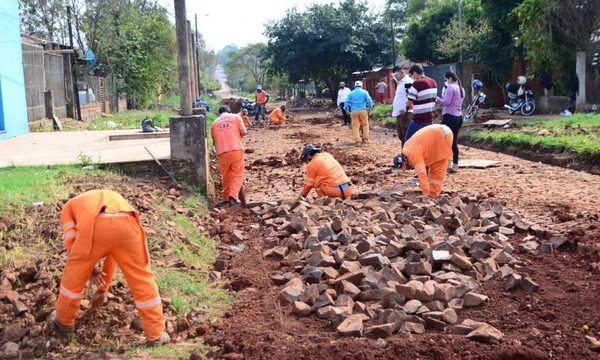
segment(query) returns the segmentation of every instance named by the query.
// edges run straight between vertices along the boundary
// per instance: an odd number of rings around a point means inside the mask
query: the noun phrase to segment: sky
[[[186,0],[188,18],[194,27],[194,14],[198,15],[198,30],[205,39],[208,49],[218,51],[227,45],[234,43],[240,47],[251,43],[268,41],[263,35],[264,25],[280,19],[284,16],[286,10],[295,7],[302,9],[314,4],[336,3],[340,0],[256,0],[252,1],[244,0]],[[370,7],[375,11],[383,11],[385,0],[366,0]],[[174,14],[173,0],[160,0],[161,3],[169,9],[169,13]]]

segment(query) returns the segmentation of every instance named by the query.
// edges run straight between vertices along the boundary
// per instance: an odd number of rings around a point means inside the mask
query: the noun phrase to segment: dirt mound
[[[289,151],[285,154],[285,159],[288,164],[294,166],[299,166],[303,164],[303,163],[300,159],[300,151],[294,148]]]
[[[295,99],[287,102],[287,107],[291,109],[324,109],[332,107],[332,103],[330,99],[325,99],[303,98]]]
[[[314,140],[318,139],[322,136],[313,133],[313,134],[303,131],[299,131],[285,136],[286,138],[291,139],[296,139],[301,141],[304,143],[312,143],[316,142]]]
[[[288,164],[285,159],[275,156],[271,156],[265,159],[258,159],[251,163],[251,166],[264,166],[276,168],[284,167],[288,165]]]

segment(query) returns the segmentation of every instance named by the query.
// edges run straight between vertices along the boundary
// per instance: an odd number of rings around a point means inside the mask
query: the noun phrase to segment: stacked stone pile
[[[380,193],[347,200],[321,198],[311,204],[303,201],[265,204],[253,210],[265,226],[264,238],[268,248],[264,253],[264,257],[280,261],[281,271],[271,274],[273,283],[282,287],[280,294],[281,304],[293,306],[293,312],[301,316],[312,314],[335,322],[339,335],[383,338],[397,332],[423,333],[428,329],[446,330],[451,324],[454,331],[479,342],[502,338],[502,333],[488,324],[468,320],[457,326],[457,311],[463,308],[482,306],[489,298],[477,292],[485,281],[498,277],[505,279],[507,291],[518,288],[534,292],[539,286],[526,275],[528,269],[516,256],[516,251],[507,240],[516,232],[527,232],[530,226],[517,215],[506,210],[502,203],[445,195],[435,200],[413,194],[393,193]]]

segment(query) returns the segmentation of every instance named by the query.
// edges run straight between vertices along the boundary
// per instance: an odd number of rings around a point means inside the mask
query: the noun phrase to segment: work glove
[[[106,293],[102,291],[98,290],[92,295],[90,303],[92,308],[98,308],[102,306],[103,306],[106,295]]]

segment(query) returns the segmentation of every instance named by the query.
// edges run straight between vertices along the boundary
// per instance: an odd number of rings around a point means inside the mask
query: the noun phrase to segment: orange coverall
[[[224,199],[227,200],[231,197],[238,201],[240,190],[243,184],[244,174],[244,148],[242,142],[242,137],[246,135],[247,131],[240,116],[229,113],[223,113],[216,119],[211,128],[211,132],[215,146],[222,178],[222,186]]]
[[[241,112],[240,112],[237,114],[241,117],[246,128],[252,127],[252,124],[250,118],[246,115],[245,115],[243,111]]]
[[[443,183],[446,177],[447,163],[449,157],[452,156],[452,147],[453,135],[451,131],[447,126],[435,124],[423,128],[418,131],[407,141],[402,150],[403,154],[407,157],[409,163],[415,168],[415,172],[419,179],[421,189],[423,194],[432,197],[437,197],[441,192]]]
[[[285,122],[286,118],[282,109],[280,108],[275,108],[271,113],[269,117],[271,125],[283,125]]]
[[[63,208],[61,215],[61,222],[64,235],[64,245],[70,251],[61,281],[56,308],[57,321],[66,326],[72,326],[75,322],[86,283],[89,279],[98,260],[105,259],[103,267],[105,286],[97,290],[106,292],[113,277],[117,265],[121,268],[143,321],[144,334],[149,341],[157,340],[164,331],[165,323],[160,295],[151,268],[146,236],[140,224],[139,213],[119,194],[111,190],[93,190],[81,194],[68,201]]]
[[[319,152],[314,155],[306,167],[306,176],[303,184],[302,195],[305,198],[313,187],[319,196],[340,197],[344,199],[351,197],[352,193],[352,186],[350,180],[346,175],[340,164],[334,159],[332,155],[326,152]]]

